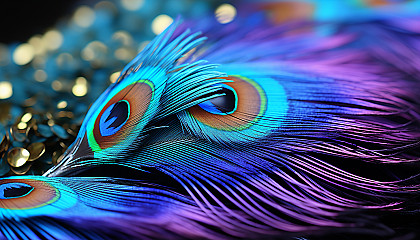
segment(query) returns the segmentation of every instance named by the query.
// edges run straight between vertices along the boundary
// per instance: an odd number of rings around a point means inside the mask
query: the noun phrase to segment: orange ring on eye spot
[[[135,127],[138,122],[143,116],[147,110],[154,93],[154,87],[150,81],[146,80],[142,80],[129,85],[120,91],[112,97],[102,109],[95,121],[93,131],[93,137],[100,149],[105,149],[113,146],[126,138],[129,133],[130,133],[132,128]],[[123,100],[124,100],[129,104],[130,114],[128,118],[122,127],[114,134],[107,136],[102,136],[100,129],[100,120],[105,111],[112,105]],[[95,148],[92,149],[96,150]]]
[[[15,198],[5,199],[0,199],[0,208],[6,209],[17,210],[30,209],[44,206],[45,205],[50,204],[56,201],[60,198],[60,194],[58,190],[51,185],[46,182],[32,179],[0,179],[0,185],[11,183],[23,183],[33,187],[33,190],[28,194],[24,196]]]
[[[228,131],[245,129],[252,125],[258,118],[258,117],[263,115],[266,109],[266,105],[267,103],[265,94],[258,84],[250,79],[240,76],[231,76],[224,78],[234,82],[226,82],[222,83],[231,87],[235,90],[237,97],[237,108],[232,114],[222,115],[213,114],[203,109],[197,105],[188,109],[188,112],[198,121],[208,126],[216,129]]]

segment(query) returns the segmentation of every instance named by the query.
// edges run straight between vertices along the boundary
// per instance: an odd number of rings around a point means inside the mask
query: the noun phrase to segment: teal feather
[[[34,186],[33,194],[38,191],[45,196],[54,191],[58,198],[46,205],[33,203],[36,199],[26,196],[20,198],[28,198],[22,203],[14,204],[14,209],[6,209],[4,204],[0,208],[0,231],[6,239],[110,239],[114,237],[158,238],[163,234],[176,236],[183,231],[176,233],[170,229],[175,227],[181,222],[187,226],[194,227],[196,231],[210,231],[202,226],[210,223],[197,207],[191,208],[194,204],[191,200],[162,186],[152,185],[141,181],[104,178],[49,178],[38,176],[30,176],[26,177],[13,177],[1,179],[0,184],[16,181],[23,181]],[[40,184],[48,184],[47,188]],[[175,204],[178,208],[171,208]]]

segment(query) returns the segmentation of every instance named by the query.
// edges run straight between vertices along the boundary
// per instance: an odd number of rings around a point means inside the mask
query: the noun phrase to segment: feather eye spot
[[[219,130],[230,131],[238,131],[246,129],[253,125],[265,112],[267,107],[267,99],[264,90],[254,81],[245,77],[237,75],[232,75],[226,78],[227,82],[223,84],[227,86],[222,89],[224,95],[190,108],[188,111],[190,115],[203,124]]]
[[[224,80],[222,86],[223,92],[216,92],[216,98],[208,100],[201,104],[198,104],[178,114],[179,119],[189,132],[201,138],[220,143],[233,142],[244,142],[255,141],[270,135],[274,129],[277,129],[283,122],[288,112],[288,100],[286,92],[280,81],[271,77],[250,71],[246,72],[246,76],[234,74],[237,71],[227,71],[228,77],[223,77]],[[216,105],[222,105],[225,112],[221,112],[221,108]],[[234,98],[236,104],[232,104]],[[220,96],[222,99],[215,99]]]
[[[97,116],[93,126],[92,132],[87,136],[88,138],[89,145],[94,152],[98,152],[122,142],[138,124],[144,116],[154,96],[154,86],[152,82],[148,80],[140,80],[127,85],[121,89],[117,89],[116,93],[107,101]]]
[[[0,199],[7,199],[23,197],[29,194],[34,188],[31,186],[27,184],[23,183],[7,183],[0,185]]]
[[[37,208],[56,202],[60,198],[60,194],[58,190],[54,187],[46,182],[32,179],[4,179],[0,180],[0,208],[6,209],[17,210],[30,209]]]

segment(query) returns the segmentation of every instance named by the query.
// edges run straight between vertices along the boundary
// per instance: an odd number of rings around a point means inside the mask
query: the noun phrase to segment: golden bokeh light
[[[92,61],[106,54],[107,50],[107,49],[106,45],[99,41],[93,41],[88,44],[87,44],[85,48],[84,47],[81,53],[81,57],[85,60],[88,61]]]
[[[118,48],[114,53],[114,55],[117,59],[125,61],[128,61],[134,58],[136,56],[133,53],[133,52],[126,48]]]
[[[28,40],[28,43],[33,46],[34,50],[35,55],[44,54],[46,50],[46,47],[44,43],[43,39],[41,35],[36,35],[32,37]]]
[[[79,26],[85,28],[91,26],[95,19],[95,13],[90,7],[86,6],[80,6],[76,11],[73,16],[73,21]]]
[[[16,64],[20,65],[24,65],[30,62],[34,57],[35,52],[33,46],[27,43],[23,43],[17,47],[13,53],[13,60]]]
[[[124,45],[127,46],[131,45],[133,41],[132,36],[126,31],[121,30],[116,32],[112,35],[112,39],[120,42]]]
[[[72,92],[74,95],[79,97],[84,96],[87,94],[87,80],[83,77],[78,77],[75,82],[75,84],[72,88]]]
[[[60,81],[56,80],[54,81],[53,81],[51,85],[52,87],[55,91],[59,91],[63,89],[63,85]]]
[[[32,114],[28,112],[29,113],[25,113],[21,118],[21,122],[27,123],[28,122],[32,119]]]
[[[67,65],[72,62],[73,62],[74,59],[72,55],[66,52],[63,53],[62,53],[56,58],[56,62],[58,66],[63,67]]]
[[[110,81],[111,83],[115,83],[117,80],[121,72],[119,70],[118,72],[114,72],[114,73],[110,75]]]
[[[79,84],[75,84],[77,85],[74,85],[72,89],[72,93],[76,96],[80,97],[86,95],[87,91],[87,86],[85,85]]]
[[[164,31],[173,21],[173,20],[170,16],[163,14],[162,14],[158,16],[152,21],[152,31],[157,35]]]
[[[25,122],[20,122],[17,126],[18,129],[22,130],[26,128],[27,128],[27,123]]]
[[[65,100],[61,101],[57,104],[57,108],[60,109],[66,108],[68,104],[67,101],[63,101]]]
[[[42,40],[44,43],[44,44],[48,50],[55,50],[59,48],[62,45],[63,41],[63,37],[61,33],[59,31],[55,30],[51,30],[47,32],[46,32],[43,37]]]
[[[47,79],[47,75],[45,71],[41,69],[39,69],[35,71],[34,75],[34,79],[39,82],[43,82]]]
[[[12,96],[13,95],[13,91],[12,84],[10,82],[6,81],[1,81],[0,84],[0,99],[6,99]]]
[[[76,80],[76,84],[80,84],[85,85],[87,84],[87,82],[86,78],[82,77],[78,77]]]

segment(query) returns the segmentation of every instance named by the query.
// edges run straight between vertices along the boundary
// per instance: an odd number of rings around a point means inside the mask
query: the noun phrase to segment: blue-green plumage
[[[11,202],[6,202],[4,197],[0,210],[0,233],[7,239],[107,239],[124,237],[142,236],[142,238],[157,238],[163,233],[174,234],[170,228],[163,230],[168,225],[175,225],[181,222],[188,224],[207,224],[199,209],[191,209],[192,201],[167,188],[142,181],[104,178],[49,178],[38,176],[4,178],[0,180],[0,191],[12,186],[17,189],[30,186],[32,189],[31,193],[18,195],[13,198],[8,198]],[[49,199],[47,202],[37,202],[33,197]],[[175,204],[178,208],[172,208]]]
[[[371,53],[373,47],[355,37],[353,28],[330,36],[321,36],[307,25],[273,26],[261,20],[260,16],[246,18],[252,26],[240,26],[239,21],[223,27],[206,19],[196,24],[209,39],[183,29],[192,24],[173,25],[151,42],[122,72],[117,82],[109,87],[92,106],[86,117],[76,140],[65,154],[64,159],[42,177],[3,178],[3,191],[10,185],[23,189],[23,184],[36,183],[49,194],[36,195],[35,190],[19,198],[31,200],[21,202],[25,208],[12,209],[16,203],[3,201],[1,230],[9,239],[28,231],[29,236],[44,236],[43,227],[54,230],[51,239],[59,236],[95,238],[204,238],[208,239],[282,237],[329,230],[361,232],[372,228],[376,234],[389,234],[389,228],[377,222],[375,210],[391,213],[412,210],[414,205],[408,199],[418,195],[418,168],[420,133],[419,123],[420,105],[418,79],[406,75],[396,66]],[[20,226],[23,233],[16,233],[10,225]],[[36,210],[27,210],[28,204]],[[372,218],[365,218],[372,212]]]

